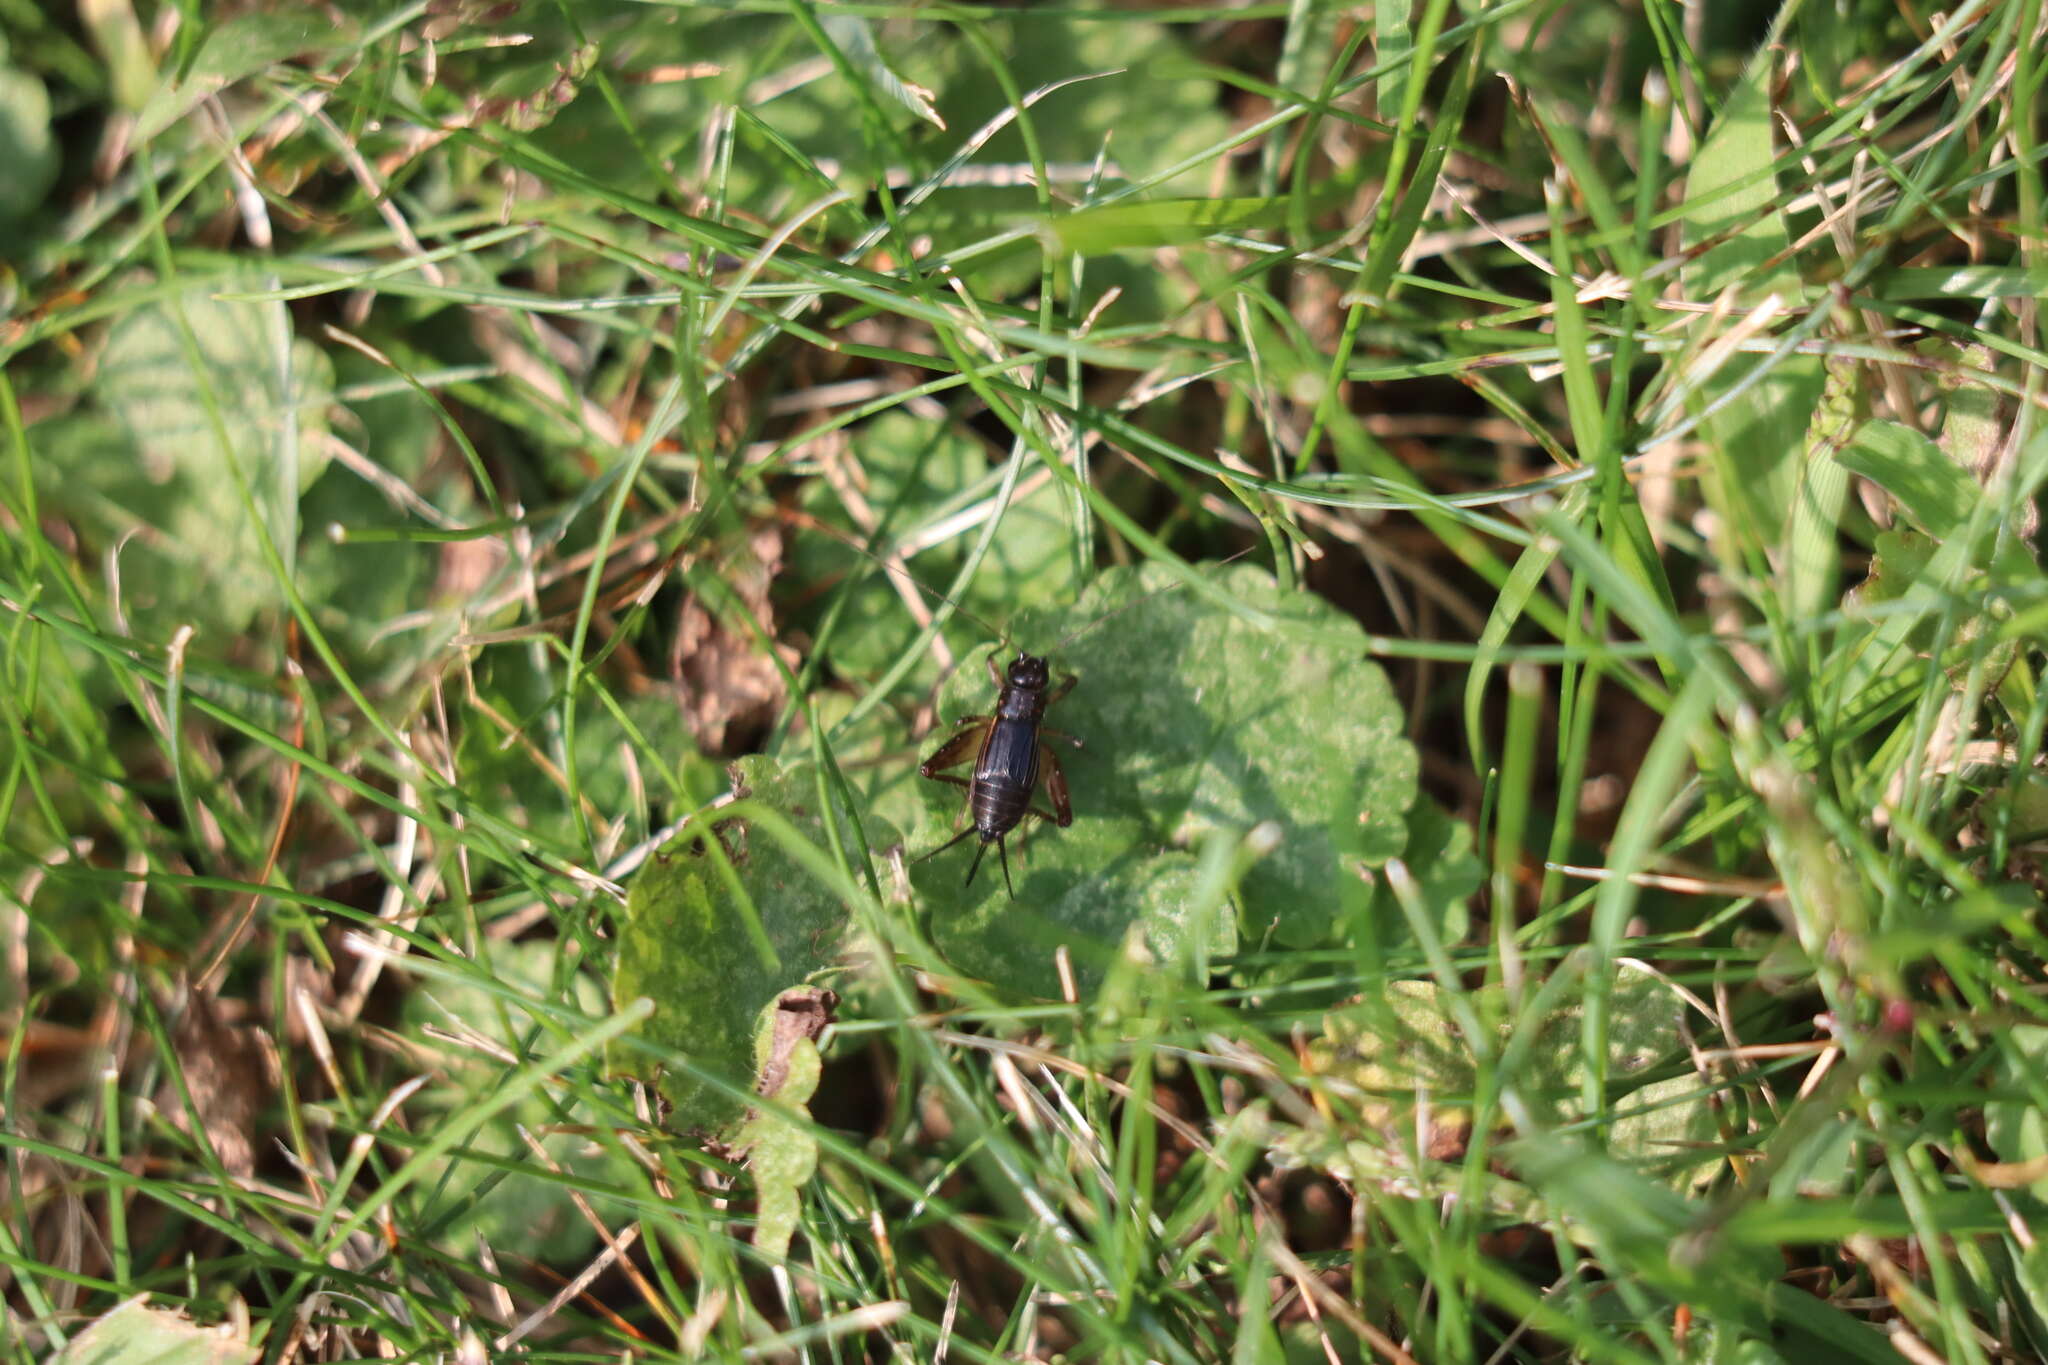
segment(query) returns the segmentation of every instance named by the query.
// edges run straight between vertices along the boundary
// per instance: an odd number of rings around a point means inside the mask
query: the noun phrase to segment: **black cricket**
[[[1042,727],[1045,711],[1072,689],[1077,679],[1070,673],[1053,685],[1046,660],[1020,651],[1005,671],[999,671],[993,655],[986,662],[999,691],[993,715],[966,715],[954,723],[960,729],[919,766],[920,776],[966,788],[972,825],[917,861],[932,858],[974,834],[981,840],[964,882],[970,887],[989,843],[997,845],[1009,896],[1015,899],[1004,838],[1028,816],[1051,821],[1064,829],[1073,821],[1065,775],[1047,740],[1056,739],[1081,748],[1081,739]],[[971,780],[945,773],[972,756],[975,760]],[[1052,809],[1047,811],[1031,804],[1041,779]]]

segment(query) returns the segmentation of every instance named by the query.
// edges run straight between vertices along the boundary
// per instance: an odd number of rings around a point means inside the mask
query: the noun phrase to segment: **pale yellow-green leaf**
[[[818,1145],[807,1125],[809,1100],[815,1092],[823,1065],[816,1043],[806,1036],[788,1040],[780,1069],[780,1081],[770,1096],[778,1107],[754,1109],[739,1129],[732,1146],[742,1151],[757,1194],[755,1247],[773,1259],[786,1256],[800,1217],[802,1189],[817,1169]],[[772,1002],[764,1011],[756,1033],[756,1070],[766,1072],[776,1045],[777,1006]]]
[[[1785,255],[1791,240],[1779,205],[1781,193],[1774,168],[1777,150],[1769,91],[1777,52],[1768,45],[1758,53],[1726,99],[1693,162],[1685,186],[1683,241],[1700,252],[1680,273],[1688,299],[1711,306],[1732,290],[1728,315],[1703,310],[1692,323],[1695,344],[1703,348],[1774,294],[1787,307],[1803,301],[1803,288]],[[1803,433],[1820,395],[1822,372],[1818,357],[1794,354],[1774,359],[1755,352],[1738,352],[1700,381],[1696,401],[1704,409],[1746,382],[1760,363],[1772,368],[1712,413],[1704,425],[1721,474],[1706,490],[1732,533],[1755,537],[1756,548],[1777,549],[1794,500]]]
[[[148,1306],[145,1297],[124,1302],[89,1324],[49,1359],[49,1365],[251,1365],[263,1352],[249,1340],[247,1324],[224,1323],[213,1327],[202,1327],[177,1312]]]

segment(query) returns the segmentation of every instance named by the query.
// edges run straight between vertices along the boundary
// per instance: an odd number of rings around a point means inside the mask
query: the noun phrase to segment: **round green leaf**
[[[51,110],[47,89],[38,76],[7,66],[0,66],[0,165],[10,168],[0,179],[0,224],[18,221],[39,206],[56,181],[60,156],[51,129]]]
[[[1007,895],[998,850],[989,850],[972,886],[962,885],[976,840],[912,868],[913,882],[932,909],[934,938],[964,969],[1047,995],[1059,990],[1052,951],[1065,945],[1078,972],[1091,982],[1133,942],[1162,963],[1183,955],[1199,936],[1215,951],[1232,947],[1232,925],[1188,923],[1194,912],[1194,851],[1214,830],[1240,834],[1269,823],[1278,841],[1241,879],[1237,890],[1245,924],[1290,944],[1324,936],[1344,880],[1403,851],[1418,764],[1386,677],[1364,657],[1364,634],[1320,598],[1282,592],[1267,574],[1248,566],[1209,571],[1224,591],[1271,619],[1266,630],[1185,589],[1162,567],[1107,572],[1071,609],[1020,613],[1014,633],[1021,648],[1050,654],[1055,677],[1072,671],[1078,685],[1046,714],[1046,726],[1078,736],[1086,747],[1052,746],[1072,792],[1073,826],[1031,821],[1008,839],[1015,901]],[[984,649],[968,657],[942,693],[941,715],[989,712],[995,700]],[[924,783],[925,815],[913,853],[939,846],[966,817],[959,787]]]
[[[1417,896],[1443,942],[1461,941],[1470,927],[1466,903],[1485,880],[1485,868],[1474,853],[1471,827],[1453,817],[1431,801],[1421,799],[1409,813],[1407,843],[1401,855],[1414,880]],[[1382,943],[1406,939],[1405,917],[1386,882],[1380,880],[1372,890],[1371,907]]]
[[[289,570],[299,538],[299,499],[327,462],[326,413],[332,401],[333,369],[323,351],[292,334],[290,316],[281,305],[226,302],[195,289],[179,298],[133,309],[111,327],[93,382],[98,400],[129,434],[140,468],[80,472],[121,499],[118,518],[151,530],[124,560],[127,608],[146,629],[160,628],[168,618],[234,633],[244,631],[258,611],[277,606],[282,596],[250,513],[251,505]]]
[[[642,1034],[651,1042],[744,1091],[754,1075],[755,1033],[762,1010],[786,991],[838,962],[849,923],[845,907],[775,836],[744,818],[694,822],[638,872],[630,888],[613,981],[613,1000],[619,1006],[645,995],[657,1006]],[[743,794],[778,813],[816,848],[828,848],[813,769],[784,769],[759,756],[742,759],[733,769]],[[730,1092],[683,1071],[663,1070],[659,1086],[672,1105],[672,1127],[711,1132],[740,1117],[744,1108]],[[646,1075],[649,1054],[620,1046],[611,1053],[614,1068]],[[894,830],[870,818],[864,826],[870,845],[895,841]],[[715,836],[732,868],[728,877],[709,841]],[[840,828],[851,830],[847,812],[840,810]]]

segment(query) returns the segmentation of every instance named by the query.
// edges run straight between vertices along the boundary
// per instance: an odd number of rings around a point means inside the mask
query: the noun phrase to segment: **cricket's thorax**
[[[1050,679],[1046,661],[1042,658],[1020,653],[1005,672],[995,715],[1000,720],[1038,721],[1042,716],[1047,704],[1047,691]]]

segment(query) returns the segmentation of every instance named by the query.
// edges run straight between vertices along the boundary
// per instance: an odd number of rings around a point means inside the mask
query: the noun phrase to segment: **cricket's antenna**
[[[784,515],[837,540],[887,573],[909,583],[918,591],[937,599],[997,639],[999,653],[1010,646],[1012,638],[1010,629],[999,629],[950,594],[943,592],[926,582],[905,565],[900,554],[883,555],[861,543],[853,534],[807,513],[790,509]],[[1043,653],[1043,657],[1051,657],[1079,638],[1151,599],[1186,585],[1186,580],[1182,579],[1146,593],[1071,631]],[[1256,542],[1214,563],[1215,567],[1227,565],[1259,548]]]
[[[1055,654],[1072,642],[1106,623],[1156,597],[1185,586],[1187,580],[1183,579],[1153,590],[1102,615],[1069,633],[1054,645],[1048,654]],[[1214,563],[1217,568],[1226,565],[1249,553],[1258,546],[1250,545]]]
[[[899,553],[884,555],[862,543],[855,536],[814,516],[799,512],[786,513],[811,529],[820,531],[837,540],[874,564],[886,573],[909,583],[918,591],[936,598],[996,638],[1007,643],[1010,632],[998,629],[954,597],[932,586],[909,569]]]

